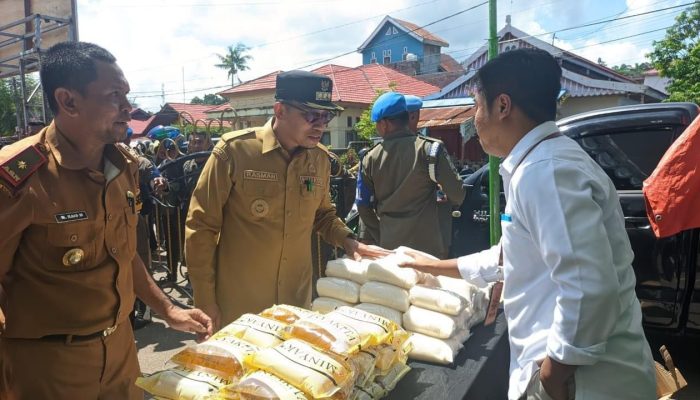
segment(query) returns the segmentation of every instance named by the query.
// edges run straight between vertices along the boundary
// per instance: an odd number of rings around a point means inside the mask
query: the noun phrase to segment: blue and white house
[[[547,51],[558,61],[562,68],[561,86],[564,98],[558,113],[560,118],[583,112],[610,107],[643,103],[653,103],[662,101],[668,96],[659,89],[638,82],[615,71],[543,41],[512,26],[510,16],[507,16],[505,27],[498,32],[498,44],[500,53],[522,48],[538,48]],[[442,88],[440,92],[427,96],[422,100],[446,99],[468,97],[474,93],[476,71],[488,61],[488,43],[484,45],[463,62],[465,74]]]
[[[363,56],[363,64],[377,63],[382,64],[392,64],[404,61],[418,61],[420,68],[419,74],[424,74],[441,72],[440,66],[442,61],[441,47],[449,47],[449,43],[443,39],[412,23],[386,16],[372,33],[358,49]]]

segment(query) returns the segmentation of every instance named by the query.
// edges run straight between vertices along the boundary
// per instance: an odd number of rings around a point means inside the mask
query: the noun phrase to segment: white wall
[[[599,96],[567,98],[561,106],[558,114],[558,118],[566,117],[580,113],[612,107],[635,104],[639,104],[639,102],[622,95],[615,95],[613,96]]]

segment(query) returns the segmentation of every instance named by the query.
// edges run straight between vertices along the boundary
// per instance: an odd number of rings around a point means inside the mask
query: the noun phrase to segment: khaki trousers
[[[526,392],[521,398],[521,400],[553,400],[545,390],[542,384],[540,377],[540,370],[538,369],[534,374],[529,382],[527,387]],[[569,392],[568,400],[575,400],[575,383],[572,377],[568,384]]]
[[[140,373],[132,329],[129,323],[125,321],[110,336],[68,343],[58,340],[32,339],[0,339],[0,399],[19,400],[143,400],[143,391],[134,385],[135,380]]]

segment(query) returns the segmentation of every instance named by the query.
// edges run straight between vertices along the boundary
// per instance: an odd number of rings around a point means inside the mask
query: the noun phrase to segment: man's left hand
[[[391,251],[375,246],[370,246],[360,242],[350,237],[349,237],[344,240],[343,246],[348,257],[358,261],[364,258],[374,259],[384,257],[392,253]]]
[[[213,334],[213,327],[212,320],[204,312],[199,309],[183,309],[172,305],[168,310],[165,320],[173,329],[191,333],[196,333],[198,342],[206,340]]]
[[[576,370],[576,366],[572,365],[563,364],[549,357],[545,357],[540,366],[540,380],[547,394],[555,400],[568,400],[569,396],[569,383],[571,378]]]

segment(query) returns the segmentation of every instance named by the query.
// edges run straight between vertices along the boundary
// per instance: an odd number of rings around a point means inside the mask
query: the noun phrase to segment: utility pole
[[[183,103],[186,103],[185,96],[185,88],[184,71],[184,66],[182,66],[182,87]]]
[[[164,87],[164,83],[161,83],[161,109],[165,104],[165,96]]]
[[[497,244],[501,237],[500,220],[500,190],[499,167],[500,162],[499,157],[489,156],[489,199],[490,231],[490,241],[491,245]],[[497,0],[489,0],[489,41],[488,56],[489,60],[497,57],[498,53],[497,18]]]

